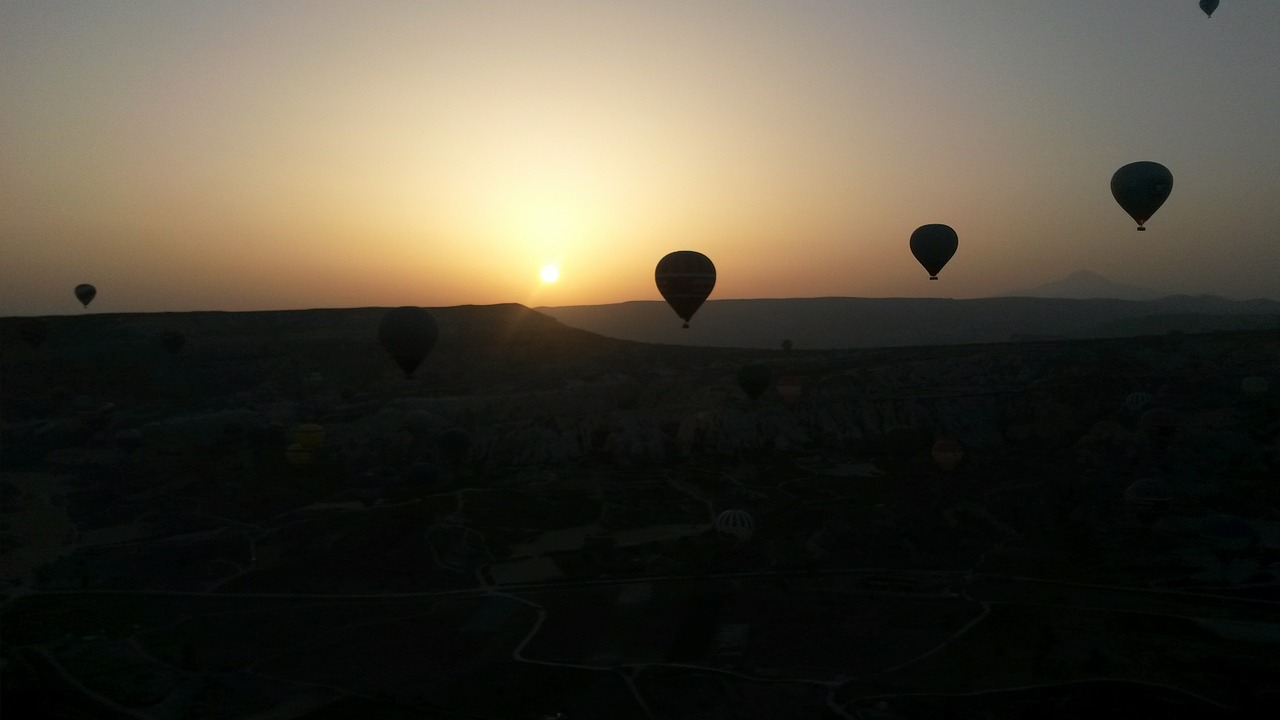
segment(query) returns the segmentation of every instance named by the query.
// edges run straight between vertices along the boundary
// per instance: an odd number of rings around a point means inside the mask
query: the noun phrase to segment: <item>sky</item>
[[[495,0],[490,2],[9,0],[0,9],[0,315],[81,313],[71,288],[84,281],[99,288],[93,311],[122,312],[520,303],[533,307],[658,300],[653,267],[668,251],[697,249],[714,260],[719,278],[710,299],[825,296],[973,298],[1008,293],[1088,268],[1113,280],[1173,293],[1280,298],[1280,2],[1225,0],[1210,19],[1190,0],[1049,3],[1017,0]],[[1110,177],[1122,164],[1159,161],[1174,173],[1173,193],[1142,234],[1110,196]],[[960,249],[933,282],[907,249],[911,231],[928,222],[949,224]],[[558,282],[539,279],[547,264],[559,266]]]

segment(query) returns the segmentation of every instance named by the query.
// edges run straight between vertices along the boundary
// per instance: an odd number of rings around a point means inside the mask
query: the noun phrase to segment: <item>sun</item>
[[[542,267],[540,271],[540,276],[543,282],[548,283],[553,283],[557,281],[559,277],[559,270],[557,266],[553,264],[547,264]]]

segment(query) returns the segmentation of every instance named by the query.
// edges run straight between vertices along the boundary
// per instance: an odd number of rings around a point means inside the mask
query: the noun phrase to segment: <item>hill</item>
[[[966,714],[1014,719],[1050,706],[1075,710],[1176,708],[1164,717],[1216,717],[1275,705],[1271,681],[1280,671],[1274,594],[1280,586],[1280,393],[1274,392],[1280,333],[1262,332],[842,350],[725,349],[636,344],[577,330],[518,305],[436,308],[441,339],[416,376],[407,381],[374,340],[383,309],[46,317],[41,337],[27,319],[0,318],[0,441],[0,634],[6,716],[325,717],[729,717],[938,716],[963,703]],[[749,400],[735,379],[748,361],[788,380]],[[158,338],[172,328],[185,333],[187,346],[170,354]],[[741,512],[729,533],[716,524],[726,509]],[[947,455],[934,455],[937,439],[956,441]]]
[[[1073,299],[1092,299],[1153,300],[1166,295],[1152,289],[1117,283],[1091,271],[1081,269],[1062,279],[1017,292],[1006,293],[1004,297],[1027,297]]]
[[[607,336],[643,342],[722,347],[777,348],[787,338],[798,348],[887,347],[1000,342],[1033,338],[1082,339],[1160,334],[1173,329],[1189,332],[1280,329],[1280,302],[1257,300],[1239,302],[1211,297],[1175,296],[1147,301],[1099,299],[1081,300],[1017,297],[960,300],[929,298],[811,298],[708,301],[698,312],[688,330],[682,330],[672,310],[662,301],[643,301],[606,305],[537,308],[567,325]]]

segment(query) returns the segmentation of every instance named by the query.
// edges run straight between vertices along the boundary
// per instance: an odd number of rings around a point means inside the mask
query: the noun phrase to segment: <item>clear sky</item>
[[[509,0],[492,2],[7,0],[0,16],[0,315],[78,312],[73,285],[95,283],[97,311],[230,310],[519,302],[534,306],[658,299],[652,268],[669,250],[698,249],[714,260],[720,277],[712,298],[837,296],[978,297],[1029,287],[1086,267],[1114,280],[1175,292],[1280,298],[1280,1],[1226,0],[1209,20],[1192,0],[1037,2],[1030,0]],[[1109,194],[1111,173],[1136,159],[1162,162],[1176,178],[1171,197],[1140,234]],[[923,223],[949,223],[961,238],[957,255],[933,283],[907,251],[910,232]],[[560,265],[557,283],[538,279],[547,263]]]

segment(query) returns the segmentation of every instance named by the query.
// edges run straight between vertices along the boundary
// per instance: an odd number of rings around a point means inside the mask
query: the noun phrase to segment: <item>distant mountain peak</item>
[[[1156,299],[1162,297],[1163,293],[1147,288],[1114,282],[1092,270],[1081,269],[1073,272],[1061,279],[1040,285],[1029,289],[1008,294],[1007,296],[1071,299],[1114,299],[1139,301]]]

